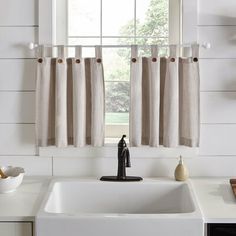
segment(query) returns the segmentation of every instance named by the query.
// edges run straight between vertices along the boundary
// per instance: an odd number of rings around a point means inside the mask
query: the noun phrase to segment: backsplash
[[[68,152],[64,157],[55,157],[47,152],[43,152],[41,157],[37,156],[34,133],[35,129],[34,121],[35,87],[35,61],[33,52],[27,49],[26,45],[30,42],[37,42],[38,27],[37,12],[37,0],[26,0],[22,1],[10,0],[1,2],[0,13],[1,17],[0,22],[0,108],[1,112],[0,119],[0,165],[17,165],[25,167],[27,175],[54,175],[97,176],[115,174],[117,169],[117,153],[103,157],[76,157],[76,154]],[[211,42],[212,49],[201,51],[200,69],[201,77],[201,141],[199,155],[185,159],[191,176],[231,176],[236,175],[236,147],[235,143],[236,129],[236,111],[235,107],[236,99],[236,52],[235,47],[236,19],[233,15],[233,10],[236,6],[235,0],[199,0],[198,42]],[[131,151],[131,161],[132,167],[126,171],[130,174],[136,174],[144,176],[173,176],[174,169],[178,161],[177,156],[179,152],[171,153],[170,157],[164,157],[158,153],[154,156],[151,148],[150,153],[146,152],[148,157],[137,155]]]

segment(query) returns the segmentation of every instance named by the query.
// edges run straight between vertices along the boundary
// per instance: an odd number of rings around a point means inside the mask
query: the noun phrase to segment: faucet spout
[[[130,153],[126,143],[124,139],[127,136],[125,135],[124,134],[118,144],[118,167],[117,176],[104,176],[99,180],[106,181],[141,181],[142,179],[141,177],[133,176],[126,176],[126,167],[131,167],[130,157]]]
[[[118,167],[117,178],[120,179],[126,179],[126,167],[130,167],[131,166],[130,161],[130,157],[129,150],[126,143],[124,139],[127,136],[125,135],[124,134],[118,144]]]

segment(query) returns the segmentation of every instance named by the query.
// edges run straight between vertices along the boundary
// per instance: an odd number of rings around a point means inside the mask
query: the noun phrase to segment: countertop
[[[236,223],[236,199],[229,183],[230,176],[229,178],[195,178],[191,179],[197,200],[202,213],[203,217],[205,223]]]
[[[202,213],[203,217],[205,223],[236,223],[236,199],[233,194],[229,182],[229,178],[193,178],[189,181],[192,183],[198,203]],[[39,208],[43,198],[52,177],[25,177],[21,185],[16,192],[11,193],[7,194],[0,194],[0,221],[34,221],[37,212]]]
[[[40,177],[24,177],[23,183],[21,184],[15,192],[11,193],[4,194],[0,194],[0,221],[34,221],[35,217],[48,186],[49,182],[50,182],[50,178]]]

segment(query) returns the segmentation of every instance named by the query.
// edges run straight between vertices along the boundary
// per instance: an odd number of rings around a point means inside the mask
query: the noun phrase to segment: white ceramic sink
[[[64,236],[68,235],[89,236],[158,236],[190,236],[199,236],[203,235],[203,224],[200,212],[191,188],[190,183],[182,183],[171,180],[145,180],[141,182],[102,182],[98,180],[60,180],[52,182],[36,218],[36,230],[37,236],[47,236],[51,235]]]

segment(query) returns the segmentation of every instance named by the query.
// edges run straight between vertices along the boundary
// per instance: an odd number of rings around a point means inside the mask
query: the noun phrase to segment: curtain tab
[[[59,47],[58,45],[58,57],[63,58],[65,57],[65,46],[64,45],[60,45]]]
[[[102,57],[102,47],[100,46],[95,46],[95,56],[97,59],[101,59]]]
[[[45,45],[40,45],[38,48],[37,52],[37,56],[40,57],[45,57],[46,55],[45,49]]]
[[[191,45],[192,51],[192,57],[195,58],[199,58],[199,44],[195,44],[197,43]]]
[[[177,57],[178,56],[177,53],[177,45],[170,45],[169,48],[169,56],[172,57]]]
[[[182,48],[182,56],[185,57],[191,57],[191,48],[188,46],[186,46]]]
[[[82,58],[82,46],[78,45],[76,46],[75,47],[75,58]]]
[[[138,46],[136,45],[131,45],[131,57],[134,58],[138,57]]]
[[[159,49],[158,45],[151,45],[151,55],[153,58],[153,59],[158,57],[159,53]]]

